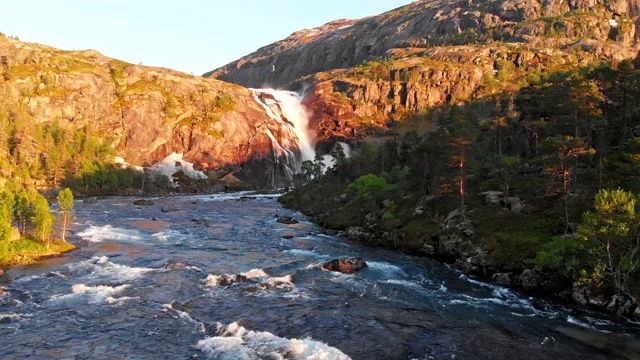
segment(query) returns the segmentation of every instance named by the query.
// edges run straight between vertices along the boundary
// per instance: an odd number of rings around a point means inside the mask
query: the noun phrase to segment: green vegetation
[[[574,236],[583,243],[584,249],[590,261],[579,262],[585,267],[581,271],[582,281],[591,282],[598,284],[612,284],[615,291],[627,294],[640,264],[640,223],[636,211],[638,207],[636,194],[618,189],[612,190],[603,189],[595,196],[595,211],[586,213],[582,224]]]
[[[57,197],[58,205],[58,211],[61,217],[61,226],[62,224],[61,239],[66,242],[65,235],[69,224],[73,219],[74,199],[71,190],[68,188],[66,188],[60,192]]]
[[[58,254],[76,248],[71,244],[66,242],[64,233],[73,214],[73,196],[68,188],[60,192],[59,198],[62,202],[59,207],[59,211],[62,217],[62,228],[61,238],[52,238],[55,219],[49,207],[48,201],[45,197],[33,190],[21,189],[15,182],[10,182],[0,194],[2,201],[0,205],[0,265],[24,264],[33,261],[39,257]]]
[[[409,122],[415,128],[421,121],[430,132],[399,131],[402,135],[380,144],[361,147],[352,158],[341,160],[323,176],[318,173],[318,161],[305,164],[303,174],[295,189],[281,198],[283,205],[296,208],[314,216],[324,226],[337,229],[358,226],[370,235],[364,239],[388,247],[420,251],[426,246],[434,247],[447,236],[459,235],[461,253],[479,246],[491,257],[484,270],[489,273],[534,267],[551,280],[548,291],[558,293],[577,282],[593,287],[601,293],[640,296],[637,280],[640,257],[640,230],[637,225],[635,194],[640,193],[640,103],[640,76],[639,61],[626,61],[570,71],[539,72],[519,92],[511,89],[482,100],[433,108]],[[484,191],[499,191],[500,202],[486,203]]]
[[[159,177],[151,180],[151,176],[130,168],[123,168],[114,164],[114,149],[109,145],[113,142],[108,134],[94,132],[89,127],[77,128],[64,127],[57,122],[37,124],[28,120],[27,110],[20,108],[9,108],[6,113],[0,112],[0,174],[4,178],[14,179],[19,186],[27,188],[37,187],[54,188],[61,186],[70,187],[75,193],[83,195],[105,194],[123,194],[143,188],[143,182],[147,181],[146,191],[160,191],[165,188]]]

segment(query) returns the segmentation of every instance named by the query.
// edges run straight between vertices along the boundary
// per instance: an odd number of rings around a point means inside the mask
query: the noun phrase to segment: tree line
[[[436,130],[428,132],[403,131],[402,125],[387,131],[387,140],[379,145],[366,144],[350,159],[338,156],[335,166],[320,176],[321,159],[305,164],[296,188],[282,200],[285,204],[302,209],[320,219],[324,226],[339,229],[363,225],[375,234],[376,243],[418,251],[444,231],[442,223],[447,215],[456,210],[474,226],[473,241],[483,244],[497,262],[496,269],[512,266],[534,267],[553,278],[559,290],[577,281],[605,293],[619,293],[628,296],[640,294],[637,278],[637,264],[640,259],[640,231],[635,224],[636,194],[640,194],[640,91],[640,60],[595,65],[577,70],[546,73],[519,90],[508,90],[489,98],[434,108],[417,116],[412,123],[435,125]],[[520,214],[486,206],[478,195],[487,191],[499,191],[503,200],[518,198],[524,206]]]
[[[15,179],[19,185],[26,187],[50,188],[69,187],[75,192],[84,195],[101,194],[101,195],[126,193],[134,189],[149,191],[161,191],[169,185],[169,181],[165,176],[147,173],[128,167],[124,167],[114,163],[115,153],[109,137],[93,131],[88,127],[77,128],[70,126],[62,126],[59,121],[38,124],[22,115],[22,111],[14,108],[4,108],[5,112],[0,112],[0,175],[5,178]]]
[[[69,188],[62,189],[57,196],[57,208],[55,214],[51,211],[48,200],[44,196],[32,189],[21,188],[10,182],[0,194],[0,263],[11,263],[16,261],[16,257],[25,255],[29,256],[61,252],[75,248],[66,242],[66,232],[70,223],[73,219],[74,199],[72,192]],[[53,238],[56,223],[59,230],[59,237]]]

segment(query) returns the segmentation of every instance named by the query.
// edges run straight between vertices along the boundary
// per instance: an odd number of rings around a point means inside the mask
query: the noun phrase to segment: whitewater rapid
[[[590,313],[582,313],[517,293],[509,289],[478,281],[430,260],[365,246],[323,233],[300,214],[284,210],[270,195],[232,194],[154,198],[155,206],[134,206],[131,198],[107,198],[92,204],[77,203],[77,223],[72,227],[79,250],[38,264],[10,269],[0,285],[6,294],[0,296],[0,358],[183,359],[473,359],[477,358],[560,359],[591,359],[636,358],[640,353],[637,343],[640,325]],[[350,275],[325,271],[320,264],[340,256],[364,257],[369,267]],[[289,226],[276,222],[274,215],[288,215],[301,221]],[[162,206],[172,206],[176,212],[162,213]]]

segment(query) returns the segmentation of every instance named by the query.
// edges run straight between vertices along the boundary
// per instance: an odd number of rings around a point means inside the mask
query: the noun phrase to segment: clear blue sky
[[[285,38],[297,30],[319,26],[333,20],[345,18],[355,19],[378,14],[411,3],[411,0],[194,0],[171,1],[161,0],[12,0],[1,5],[2,19],[0,23],[0,31],[7,35],[17,36],[23,41],[39,43],[67,50],[82,49],[96,49],[107,56],[138,64],[167,67],[198,75],[226,64],[271,43]]]

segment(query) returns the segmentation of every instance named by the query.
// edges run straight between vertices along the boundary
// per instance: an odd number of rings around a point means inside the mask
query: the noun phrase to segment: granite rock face
[[[305,103],[313,112],[312,125],[317,131],[317,141],[330,144],[336,141],[356,142],[383,132],[394,122],[444,104],[461,104],[467,101],[493,95],[496,91],[496,82],[516,84],[515,73],[534,72],[560,66],[577,68],[597,60],[618,61],[635,57],[637,53],[635,46],[639,37],[637,26],[640,0],[430,0],[415,2],[380,15],[357,20],[337,20],[316,28],[297,31],[285,39],[264,47],[234,62],[203,75],[250,87],[272,86],[304,90],[306,94]]]
[[[212,77],[250,87],[259,87],[265,85],[276,87],[288,86],[298,79],[321,72],[354,67],[366,60],[373,60],[394,55],[408,48],[421,48],[472,43],[487,43],[489,39],[514,43],[530,41],[535,38],[561,37],[571,42],[576,38],[584,38],[606,41],[610,35],[611,27],[609,20],[618,15],[624,15],[627,20],[624,31],[617,34],[614,39],[624,46],[631,45],[637,38],[635,21],[640,9],[639,0],[424,0],[415,2],[380,15],[357,20],[337,20],[316,28],[297,31],[285,39],[259,49],[255,52],[225,66],[207,73],[204,77]],[[581,16],[575,19],[561,17],[571,11]],[[560,17],[559,21],[550,21],[555,17]]]
[[[266,177],[264,168],[273,167],[275,149],[281,148],[281,144],[291,143],[291,132],[283,131],[283,123],[271,118],[252,90],[235,85],[163,68],[140,66],[109,58],[94,50],[80,51],[64,51],[43,45],[23,42],[0,35],[0,111],[10,118],[33,122],[46,126],[56,121],[65,128],[87,128],[107,142],[116,150],[117,155],[130,164],[140,166],[152,164],[175,152],[184,154],[184,161],[193,162],[198,170],[225,168],[251,172],[251,178]],[[242,171],[235,174],[241,176]]]

